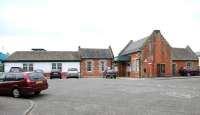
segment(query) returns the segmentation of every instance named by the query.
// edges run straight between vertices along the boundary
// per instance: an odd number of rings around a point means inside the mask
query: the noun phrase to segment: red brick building
[[[84,48],[80,48],[79,46],[79,51],[81,60],[80,65],[80,73],[82,77],[101,77],[103,75],[103,71],[108,68],[111,68],[112,66],[113,57],[114,57],[111,47],[110,47],[107,49],[100,49]]]
[[[131,40],[119,54],[119,56],[115,58],[115,64],[117,65],[119,73],[120,76],[141,77],[149,77],[162,76],[166,76],[179,75],[179,72],[180,68],[197,69],[198,67],[198,58],[194,52],[193,52],[189,46],[185,48],[172,48],[160,32],[159,30],[154,30],[152,34],[140,40],[136,41],[135,42]]]

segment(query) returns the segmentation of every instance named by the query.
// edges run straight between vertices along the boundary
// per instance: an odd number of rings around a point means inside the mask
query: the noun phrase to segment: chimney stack
[[[157,33],[156,34],[160,33],[160,30],[154,30],[153,33]]]

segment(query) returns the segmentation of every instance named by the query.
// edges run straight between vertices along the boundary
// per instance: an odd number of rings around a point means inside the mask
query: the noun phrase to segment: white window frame
[[[33,63],[23,63],[23,69],[24,71],[33,71],[34,70],[34,64]],[[32,65],[32,67],[31,66]],[[26,66],[25,66],[26,65]],[[26,68],[26,69],[25,69]],[[32,69],[31,69],[32,68]]]
[[[52,71],[54,69],[61,70],[62,72],[62,63],[58,63],[54,62],[53,64],[52,62],[52,69],[51,67]]]
[[[86,71],[88,72],[92,72],[93,70],[93,61],[92,60],[88,60],[87,62],[86,60]],[[89,61],[91,63],[90,67],[90,71],[88,68],[88,65]]]
[[[99,63],[99,70],[102,72],[106,70],[107,68],[107,61],[105,60],[100,60]],[[103,61],[103,65],[102,63]]]
[[[187,70],[188,69],[192,69],[193,65],[192,66],[192,62],[187,62],[186,65]],[[187,65],[190,64],[189,66]]]
[[[140,68],[140,60],[138,59],[136,59],[132,61],[132,71],[135,72],[139,72]]]

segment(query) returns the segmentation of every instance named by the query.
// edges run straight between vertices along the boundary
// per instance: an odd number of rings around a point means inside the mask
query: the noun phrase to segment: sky
[[[172,47],[186,47],[188,44],[195,52],[200,50],[200,0],[0,0],[0,51],[11,53],[15,51],[28,51],[34,48],[43,48],[50,51],[74,51],[78,50],[78,46],[85,48],[108,48],[110,44],[116,57],[120,51],[121,51],[130,40],[136,41],[151,34],[153,30],[160,30],[165,39],[169,42]]]

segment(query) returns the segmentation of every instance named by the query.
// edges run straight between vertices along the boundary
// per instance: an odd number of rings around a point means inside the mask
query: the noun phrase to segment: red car
[[[0,92],[3,93],[8,93],[14,95],[12,96],[17,98],[21,96],[21,95],[28,94],[34,94],[39,95],[42,90],[46,90],[48,88],[48,84],[46,79],[45,78],[41,73],[31,72],[19,72],[15,73],[13,72],[9,72],[2,76],[0,80]]]

